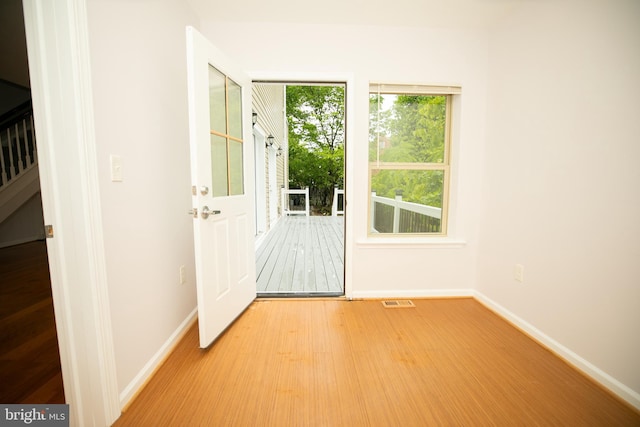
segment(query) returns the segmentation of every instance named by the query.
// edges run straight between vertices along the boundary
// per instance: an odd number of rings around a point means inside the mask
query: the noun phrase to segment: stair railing
[[[2,150],[0,154],[0,189],[4,188],[21,174],[35,166],[37,163],[37,154],[31,101],[29,101],[0,116],[0,145]]]

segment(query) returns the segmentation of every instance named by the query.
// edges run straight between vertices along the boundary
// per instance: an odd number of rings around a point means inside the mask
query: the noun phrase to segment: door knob
[[[195,218],[199,217],[198,216],[198,210],[197,208],[193,208],[188,211],[188,214],[192,215]]]
[[[221,213],[221,211],[217,210],[211,210],[207,207],[209,206],[203,206],[203,207],[201,211],[201,215],[202,219],[206,219],[211,215],[217,215]]]

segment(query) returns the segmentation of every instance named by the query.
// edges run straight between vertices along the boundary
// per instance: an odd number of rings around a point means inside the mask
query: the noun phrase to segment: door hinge
[[[52,238],[54,237],[54,233],[53,226],[51,225],[45,225],[45,237],[48,238]]]

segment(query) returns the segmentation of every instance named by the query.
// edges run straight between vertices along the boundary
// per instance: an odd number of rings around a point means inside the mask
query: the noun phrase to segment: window
[[[241,87],[227,76],[209,65],[209,86],[210,128],[212,187],[212,197],[219,197],[244,194],[243,170],[242,99]]]
[[[398,235],[447,235],[448,192],[450,179],[450,152],[452,95],[460,92],[458,87],[439,87],[372,84],[370,90],[369,180],[370,186],[370,201],[369,230],[371,235],[389,234]]]

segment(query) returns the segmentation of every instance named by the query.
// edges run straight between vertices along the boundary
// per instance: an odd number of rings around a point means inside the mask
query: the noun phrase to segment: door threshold
[[[342,299],[346,299],[345,294],[337,292],[277,292],[275,293],[257,293],[257,299],[314,299],[319,298]]]

